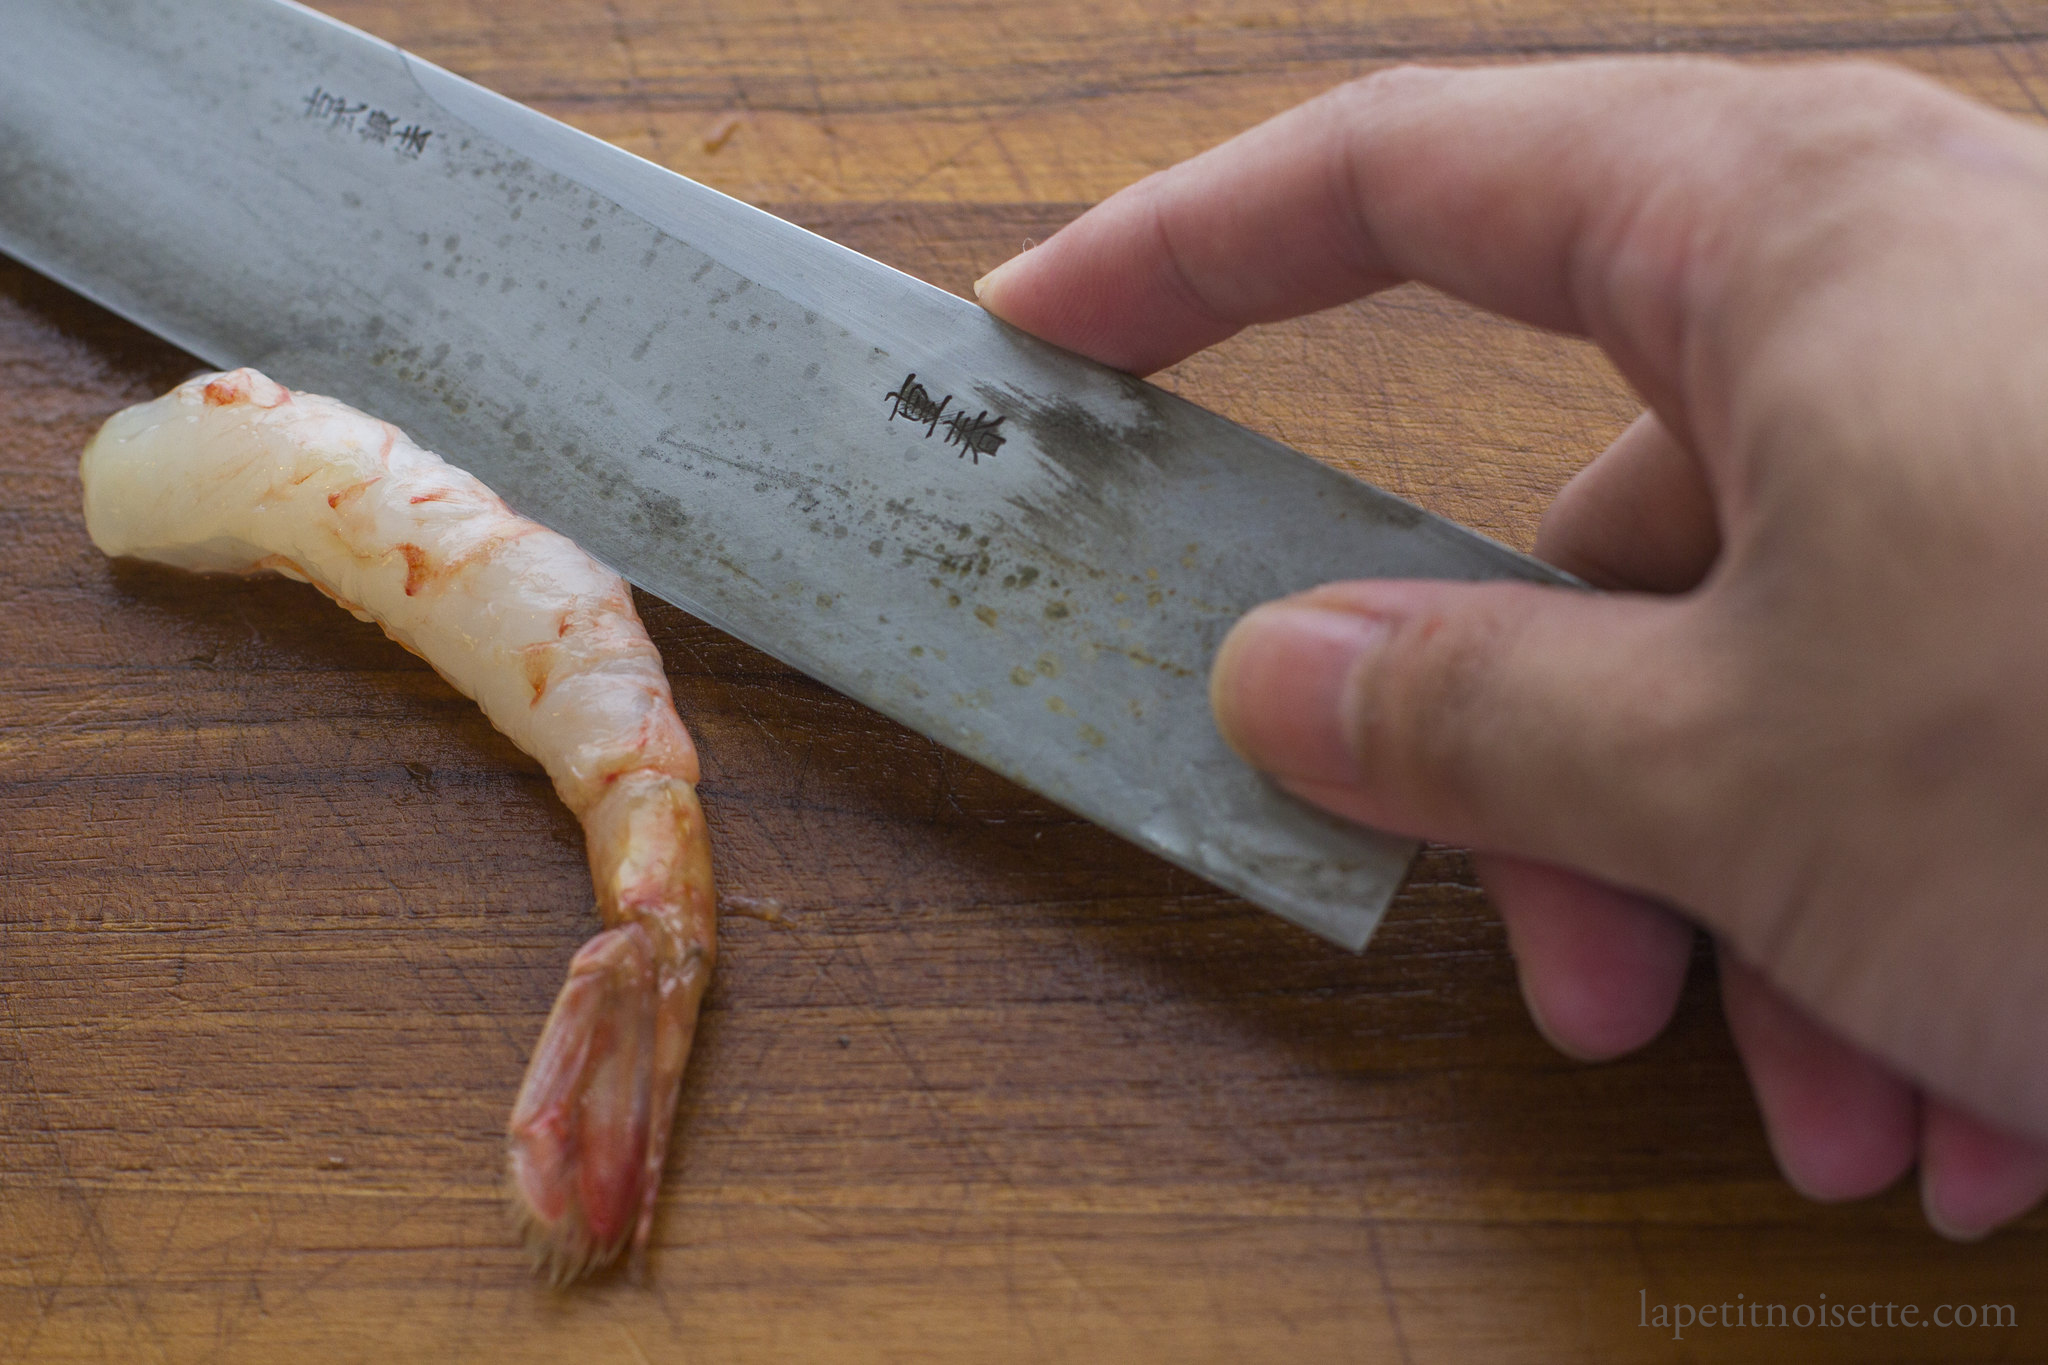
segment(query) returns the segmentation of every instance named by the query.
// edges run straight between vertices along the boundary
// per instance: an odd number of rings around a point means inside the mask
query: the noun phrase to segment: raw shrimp
[[[604,928],[575,955],[528,1068],[508,1126],[511,1195],[539,1264],[558,1284],[612,1259],[630,1238],[636,1257],[647,1244],[681,1076],[715,955],[714,895],[693,743],[676,714],[660,659],[635,612],[627,585],[565,538],[517,515],[479,481],[413,444],[401,431],[328,398],[288,391],[252,369],[193,378],[166,396],[113,416],[81,457],[88,531],[101,550],[204,572],[276,572],[310,583],[423,658],[548,771],[561,798],[582,822]]]

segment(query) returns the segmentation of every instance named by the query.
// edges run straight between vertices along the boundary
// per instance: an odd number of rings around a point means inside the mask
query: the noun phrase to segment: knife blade
[[[255,365],[289,386],[330,393],[395,422],[651,592],[1170,861],[1351,949],[1362,947],[1402,879],[1413,844],[1335,820],[1279,791],[1229,753],[1207,713],[1206,670],[1226,628],[1251,605],[1347,576],[1564,581],[1548,568],[1159,389],[1025,337],[965,301],[579,132],[290,0],[8,0],[0,9],[0,49],[15,56],[0,84],[0,249],[218,366]]]

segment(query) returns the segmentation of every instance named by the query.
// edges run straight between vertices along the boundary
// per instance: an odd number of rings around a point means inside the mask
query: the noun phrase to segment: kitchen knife
[[[289,0],[3,0],[0,15],[0,249],[222,368],[253,364],[289,386],[330,393],[390,420],[657,595],[1173,862],[1350,948],[1362,947],[1403,875],[1413,844],[1336,821],[1280,792],[1229,753],[1208,716],[1206,670],[1228,624],[1253,604],[1335,578],[1561,579],[1543,566],[1156,388],[1026,337],[962,300],[576,131]]]

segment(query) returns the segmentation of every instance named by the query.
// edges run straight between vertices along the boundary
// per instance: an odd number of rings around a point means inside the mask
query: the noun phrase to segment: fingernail
[[[1965,1244],[1984,1240],[1997,1226],[1996,1222],[1971,1221],[1953,1214],[1937,1202],[1937,1198],[1923,1174],[1921,1192],[1923,1213],[1932,1230],[1948,1241]]]
[[[1250,763],[1277,776],[1308,782],[1352,782],[1359,774],[1348,736],[1346,714],[1351,681],[1358,667],[1385,639],[1389,628],[1383,619],[1285,601],[1260,607],[1239,621],[1224,641],[1211,672],[1211,701],[1219,729],[1228,743]]]
[[[1944,1238],[1959,1242],[1978,1241],[2033,1207],[2048,1189],[2048,1148],[2036,1140],[2015,1134],[1945,1106],[1937,1106],[1928,1116],[1923,1131],[1920,1156],[1920,1181],[1923,1210],[1931,1227]]]
[[[1969,1243],[1983,1240],[2002,1224],[2029,1208],[2039,1197],[2010,1199],[2010,1192],[1979,1179],[1968,1178],[1976,1172],[1965,1172],[1961,1181],[1953,1170],[1937,1173],[1923,1151],[1920,1175],[1920,1191],[1923,1213],[1932,1230],[1950,1242]]]
[[[972,287],[977,299],[986,301],[988,288],[992,282],[999,282],[1008,272],[1012,271],[1022,256],[1013,257],[994,268],[975,281]]]

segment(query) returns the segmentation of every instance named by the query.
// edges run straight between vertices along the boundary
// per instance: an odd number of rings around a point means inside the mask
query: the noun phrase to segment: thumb
[[[1725,801],[1722,746],[1716,743],[1714,669],[1702,666],[1693,600],[1582,592],[1518,584],[1375,581],[1334,584],[1257,608],[1229,633],[1214,664],[1210,691],[1220,730],[1238,752],[1296,794],[1345,817],[1391,831],[1571,867],[1617,885],[1686,904],[1685,874]]]

